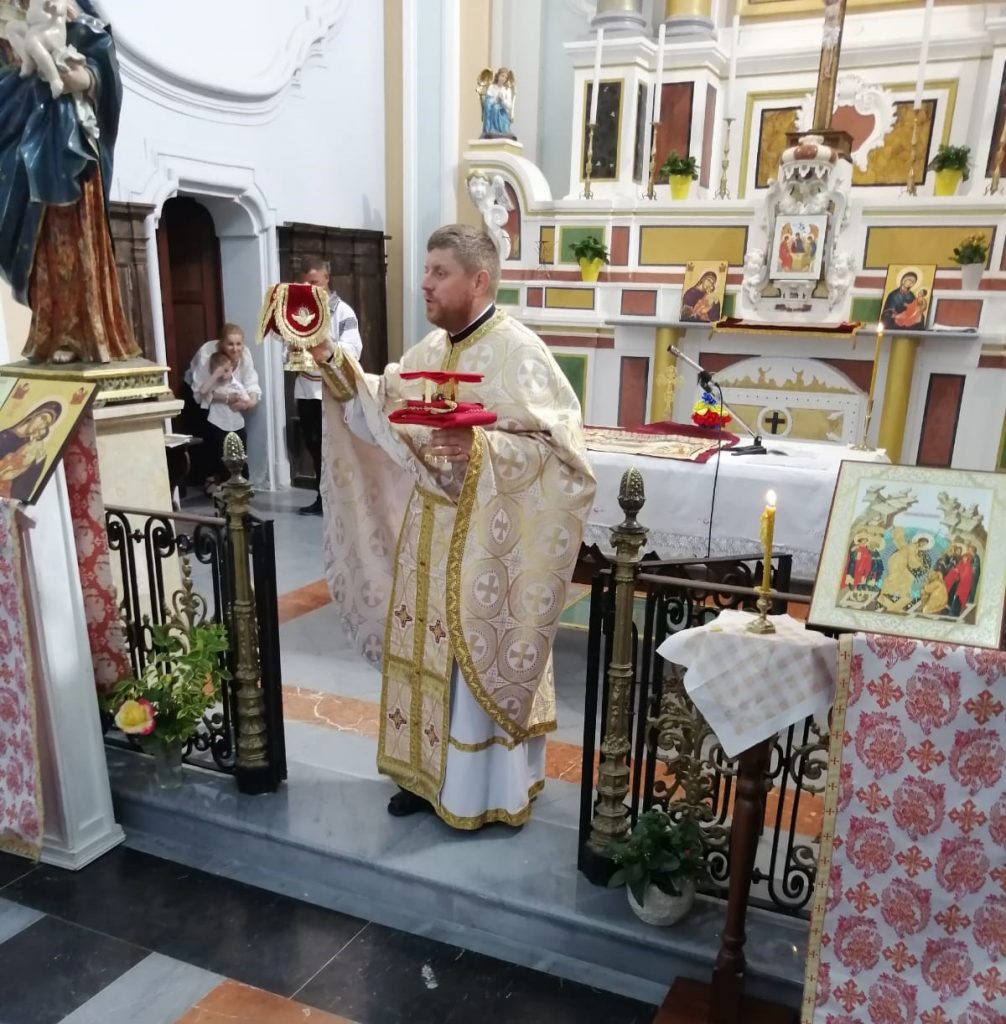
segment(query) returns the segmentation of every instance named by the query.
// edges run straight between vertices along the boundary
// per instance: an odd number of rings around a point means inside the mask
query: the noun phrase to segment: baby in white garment
[[[68,14],[73,17],[77,8],[68,0],[29,0],[26,18],[7,21],[5,35],[21,62],[20,76],[25,77],[37,72],[48,84],[53,97],[58,97],[65,91],[59,68],[66,69],[70,63],[82,63],[83,59],[75,48],[67,45],[66,23]]]

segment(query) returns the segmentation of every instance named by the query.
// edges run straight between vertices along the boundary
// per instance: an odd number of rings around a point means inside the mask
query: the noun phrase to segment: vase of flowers
[[[685,916],[693,905],[698,881],[706,875],[704,837],[698,825],[688,817],[675,822],[660,808],[652,808],[640,816],[628,840],[612,845],[611,854],[617,868],[609,882],[610,887],[626,886],[629,905],[639,918],[647,923],[663,927],[675,924]]]
[[[671,197],[676,200],[687,199],[691,188],[692,182],[698,178],[698,165],[694,156],[680,156],[673,150],[666,159],[660,169],[660,176],[669,178]]]
[[[934,196],[953,196],[962,180],[967,181],[970,175],[970,146],[953,146],[940,144],[936,154],[928,166],[935,174]]]
[[[588,282],[596,282],[603,265],[609,263],[609,251],[606,245],[594,235],[590,235],[571,246],[572,253],[579,263],[581,274],[581,280]]]
[[[986,237],[980,233],[967,237],[954,249],[951,259],[960,266],[962,285],[962,290],[973,291],[978,289],[988,257],[989,247]]]
[[[206,712],[220,701],[223,682],[231,677],[222,660],[228,646],[226,630],[220,624],[198,624],[185,631],[168,626],[153,626],[150,652],[140,676],[123,679],[103,699],[104,709],[114,717],[115,725],[144,751],[153,755],[155,776],[161,788],[175,788],[183,783],[182,756]]]

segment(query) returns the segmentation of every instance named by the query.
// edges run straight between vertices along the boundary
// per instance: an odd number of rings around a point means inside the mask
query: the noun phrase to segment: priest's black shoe
[[[321,516],[323,512],[322,504],[320,496],[314,502],[309,505],[303,507],[298,510],[298,514],[304,516]]]
[[[426,800],[408,791],[402,789],[390,799],[388,806],[388,813],[397,817],[403,817],[421,812],[432,811],[432,805]]]

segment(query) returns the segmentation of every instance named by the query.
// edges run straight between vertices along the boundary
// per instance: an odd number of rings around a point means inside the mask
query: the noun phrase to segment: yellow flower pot
[[[939,196],[951,196],[955,194],[962,178],[962,171],[959,169],[944,169],[935,172],[935,180],[934,195]]]
[[[688,199],[693,179],[691,175],[685,174],[680,175],[670,175],[669,180],[671,195],[673,199],[678,200]]]
[[[581,272],[581,279],[586,282],[596,282],[604,262],[601,258],[597,258],[590,260],[582,257],[579,261]]]

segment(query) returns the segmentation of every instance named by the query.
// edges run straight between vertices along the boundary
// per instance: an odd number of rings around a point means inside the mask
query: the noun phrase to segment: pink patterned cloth
[[[1006,653],[902,639],[859,635],[842,643],[846,669],[833,712],[831,794],[826,807],[802,1021],[811,1024],[1006,1024]]]
[[[31,632],[26,600],[21,541],[16,520],[16,504],[0,497],[0,850],[36,859],[40,856],[42,839],[42,799],[36,729],[35,680],[30,638]]]
[[[65,450],[64,463],[89,642],[96,685],[100,692],[106,691],[131,672],[119,614],[118,599],[112,576],[99,470],[96,439],[93,417],[90,413],[82,419],[77,431]]]

